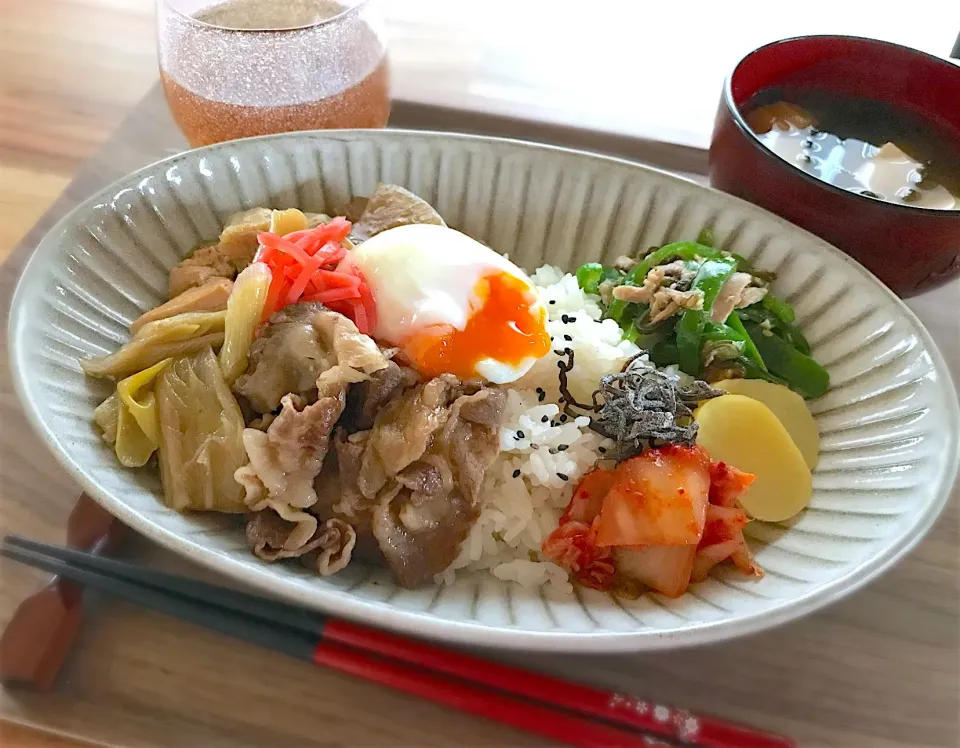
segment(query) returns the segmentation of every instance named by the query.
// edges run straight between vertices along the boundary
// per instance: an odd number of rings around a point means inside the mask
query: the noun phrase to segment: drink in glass
[[[291,130],[384,127],[390,112],[388,64],[383,30],[371,0],[351,2],[323,0],[158,0],[159,63],[163,88],[174,119],[193,147],[231,139]]]

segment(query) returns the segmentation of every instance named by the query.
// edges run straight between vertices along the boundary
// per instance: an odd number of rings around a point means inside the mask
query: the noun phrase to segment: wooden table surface
[[[960,567],[958,561],[960,510],[957,495],[929,537],[902,563],[868,588],[816,615],[770,632],[706,649],[627,657],[518,657],[523,664],[634,692],[791,734],[803,745],[859,748],[957,746],[960,669]],[[77,745],[76,740],[131,746],[380,745],[537,745],[537,740],[300,663],[120,604],[93,599],[88,624],[54,694],[0,690],[0,744],[49,748]],[[502,33],[466,16],[461,3],[407,0],[413,11],[393,19],[399,101],[393,118],[398,124],[488,131],[611,151],[689,173],[703,169],[703,144],[723,70],[744,45],[802,31],[850,31],[856,18],[861,33],[902,41],[946,54],[960,22],[937,23],[837,9],[835,19],[816,26],[805,16],[795,23],[775,18],[732,35],[702,74],[677,64],[668,85],[636,72],[670,50],[657,30],[671,19],[631,18],[648,49],[626,73],[650,101],[675,105],[688,129],[631,100],[578,99],[592,75],[559,52],[577,48],[569,27],[538,3],[492,6],[516,23]],[[76,174],[76,179],[0,270],[0,299],[7,299],[25,255],[56,216],[108,181],[183,146],[155,89],[112,137],[113,129],[155,79],[149,0],[4,0],[0,42],[0,259]],[[4,337],[0,339],[0,527],[52,542],[62,542],[64,521],[78,491],[29,431],[11,390]],[[956,312],[960,286],[956,283],[910,302],[940,343],[960,382],[960,342]],[[5,563],[0,566],[0,626],[17,602],[44,582],[42,575]],[[128,545],[129,556],[186,571],[184,563],[138,539]],[[709,48],[719,10],[704,8],[687,48]],[[517,49],[534,20],[543,21],[540,57],[519,59]],[[941,6],[946,20],[958,10],[953,3]],[[625,62],[623,50],[613,49],[610,60]]]
[[[389,24],[396,99],[469,113],[495,114],[510,120],[533,120],[541,131],[574,130],[578,142],[604,149],[611,138],[621,152],[639,138],[649,147],[663,142],[684,148],[662,149],[665,165],[692,171],[701,167],[723,78],[738,58],[754,47],[775,39],[810,33],[847,33],[894,41],[946,57],[960,28],[960,4],[953,0],[923,0],[920,12],[886,12],[881,4],[833,3],[826,9],[755,0],[720,3],[703,0],[657,3],[598,0],[587,5],[543,0],[486,0],[481,4],[443,0],[379,0]],[[0,261],[6,255],[156,80],[153,0],[0,0]]]

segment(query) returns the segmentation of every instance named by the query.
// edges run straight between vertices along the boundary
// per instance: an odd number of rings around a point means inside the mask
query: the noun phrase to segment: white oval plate
[[[752,632],[802,616],[862,586],[910,550],[933,524],[947,499],[958,466],[958,405],[949,374],[930,337],[910,311],[862,267],[826,243],[755,206],[669,175],[616,159],[542,146],[470,136],[396,131],[342,131],[286,134],[224,144],[180,154],[131,174],[87,201],[58,223],[35,251],[16,290],[10,324],[11,355],[16,387],[31,421],[56,456],[89,493],[128,525],[179,554],[295,603],[412,634],[472,644],[540,650],[597,652],[648,650],[715,641]],[[399,589],[386,572],[355,565],[333,578],[320,578],[295,565],[265,565],[248,552],[241,529],[217,516],[179,515],[161,505],[156,472],[122,470],[91,425],[92,411],[108,391],[83,376],[76,359],[113,351],[126,340],[128,323],[164,298],[168,269],[202,240],[215,239],[227,215],[256,205],[333,212],[355,194],[370,194],[378,180],[402,184],[432,203],[451,225],[489,244],[530,270],[548,261],[571,270],[587,259],[612,262],[619,254],[692,237],[710,225],[721,247],[744,255],[759,267],[779,272],[773,291],[793,304],[816,357],[831,373],[832,389],[811,406],[822,432],[822,452],[810,507],[789,523],[752,523],[746,533],[767,576],[755,582],[723,568],[676,601],[650,594],[631,603],[589,589],[567,599],[487,578],[465,578],[449,588]]]

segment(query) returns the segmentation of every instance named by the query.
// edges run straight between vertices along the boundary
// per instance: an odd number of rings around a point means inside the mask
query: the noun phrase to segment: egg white
[[[478,361],[474,368],[477,374],[490,382],[497,384],[505,384],[516,381],[531,369],[538,359],[533,357],[524,358],[519,364],[511,364],[494,359],[488,358]]]
[[[448,325],[460,330],[464,329],[471,314],[481,303],[474,290],[479,280],[496,272],[504,272],[520,280],[536,295],[537,290],[523,270],[501,255],[465,234],[445,226],[418,224],[393,228],[376,235],[352,250],[344,262],[357,269],[367,282],[376,304],[377,316],[373,337],[386,343],[398,345],[433,326]],[[478,375],[494,383],[506,383],[516,380],[532,367],[537,359],[529,358],[516,365],[486,357],[474,366]],[[542,304],[538,299],[533,306],[534,311]]]

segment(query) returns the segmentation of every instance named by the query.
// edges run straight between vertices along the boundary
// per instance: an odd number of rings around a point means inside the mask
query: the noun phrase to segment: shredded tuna
[[[744,289],[736,305],[736,308],[743,308],[759,302],[768,294],[768,288],[751,285]]]
[[[614,291],[621,286],[616,286],[612,281],[602,281],[598,287],[598,293],[604,305],[609,305],[615,297],[614,295]]]
[[[626,285],[620,285],[612,288],[611,294],[614,299],[627,302],[638,303],[647,303],[651,295],[646,287],[641,287]]]
[[[682,261],[676,261],[654,267],[646,275],[641,286],[620,285],[612,289],[613,297],[622,301],[651,304],[651,315],[658,321],[665,319],[683,308],[702,308],[702,293],[688,291],[696,273],[687,268]],[[696,296],[699,296],[699,306],[697,306]]]
[[[673,288],[666,287],[659,290],[654,294],[650,307],[651,322],[656,323],[664,320],[680,311],[689,309],[696,310],[703,308],[704,296],[703,292],[698,289],[679,291]]]
[[[715,300],[711,310],[711,321],[716,322],[724,322],[734,309],[745,307],[758,302],[768,293],[766,288],[753,285],[755,278],[748,273],[736,272],[729,277],[721,288]]]
[[[638,261],[625,255],[621,255],[615,260],[613,265],[615,268],[624,272],[628,272],[634,268],[638,263]]]

